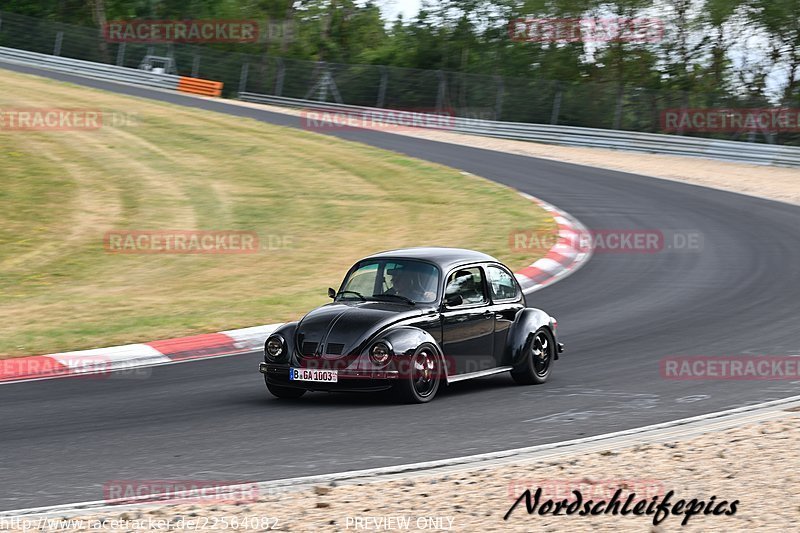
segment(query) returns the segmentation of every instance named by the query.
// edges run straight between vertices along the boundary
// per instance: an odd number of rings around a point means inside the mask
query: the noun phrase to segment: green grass
[[[337,285],[346,269],[358,258],[380,250],[415,245],[463,246],[485,251],[518,268],[531,262],[531,254],[510,250],[508,236],[513,229],[553,229],[551,217],[510,189],[434,164],[300,130],[272,126],[250,120],[132,98],[3,71],[0,108],[90,108],[137,115],[136,124],[82,131],[0,131],[0,358],[72,350],[222,330],[293,319],[326,300],[326,287]],[[291,247],[236,255],[178,255],[110,254],[102,246],[105,231],[122,230],[240,230],[257,232],[261,238],[291,238]]]

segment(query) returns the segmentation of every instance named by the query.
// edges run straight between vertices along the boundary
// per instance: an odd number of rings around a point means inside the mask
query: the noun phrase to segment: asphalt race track
[[[558,441],[645,425],[800,394],[800,383],[787,381],[678,381],[661,379],[658,360],[669,355],[800,354],[800,207],[668,181],[368,131],[344,131],[339,136],[462,169],[533,194],[570,212],[591,229],[691,230],[703,234],[703,250],[634,254],[597,253],[579,272],[529,297],[530,302],[556,316],[567,348],[548,385],[519,388],[506,375],[450,386],[428,405],[396,405],[381,396],[309,394],[299,401],[280,401],[269,396],[257,368],[261,353],[146,369],[145,375],[105,379],[69,378],[0,386],[0,510],[103,499],[102,485],[110,480],[155,479],[265,480],[432,460]],[[298,118],[249,108],[8,65],[8,68],[128,94],[245,116],[276,124],[300,126]],[[509,233],[509,228],[495,227],[487,213],[485,230]]]

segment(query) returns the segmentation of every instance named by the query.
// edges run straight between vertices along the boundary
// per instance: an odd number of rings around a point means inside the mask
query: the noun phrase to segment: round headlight
[[[266,343],[266,352],[271,358],[276,359],[282,355],[284,348],[284,344],[282,339],[278,336],[274,336],[269,338]]]
[[[370,353],[370,357],[373,363],[377,365],[383,365],[387,363],[391,355],[391,349],[386,343],[382,342],[378,342],[371,347]]]

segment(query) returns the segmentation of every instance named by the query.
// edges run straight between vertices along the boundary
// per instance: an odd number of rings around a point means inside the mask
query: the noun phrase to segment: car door
[[[511,363],[506,358],[506,349],[508,335],[517,314],[524,306],[522,291],[510,271],[499,265],[490,264],[485,266],[487,284],[492,301],[491,308],[495,318],[494,337],[494,354],[497,366],[505,366]]]
[[[465,374],[495,368],[494,346],[493,342],[495,322],[494,314],[489,307],[489,299],[483,270],[480,266],[459,267],[448,274],[445,285],[445,299],[442,312],[442,343],[449,374]]]

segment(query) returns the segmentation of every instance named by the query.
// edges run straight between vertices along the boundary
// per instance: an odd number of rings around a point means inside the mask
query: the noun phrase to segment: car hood
[[[334,302],[312,310],[299,322],[296,331],[296,345],[299,352],[306,357],[318,357],[328,359],[337,359],[346,356],[356,350],[374,334],[392,324],[422,315],[424,311],[403,303],[366,301],[365,302]]]

